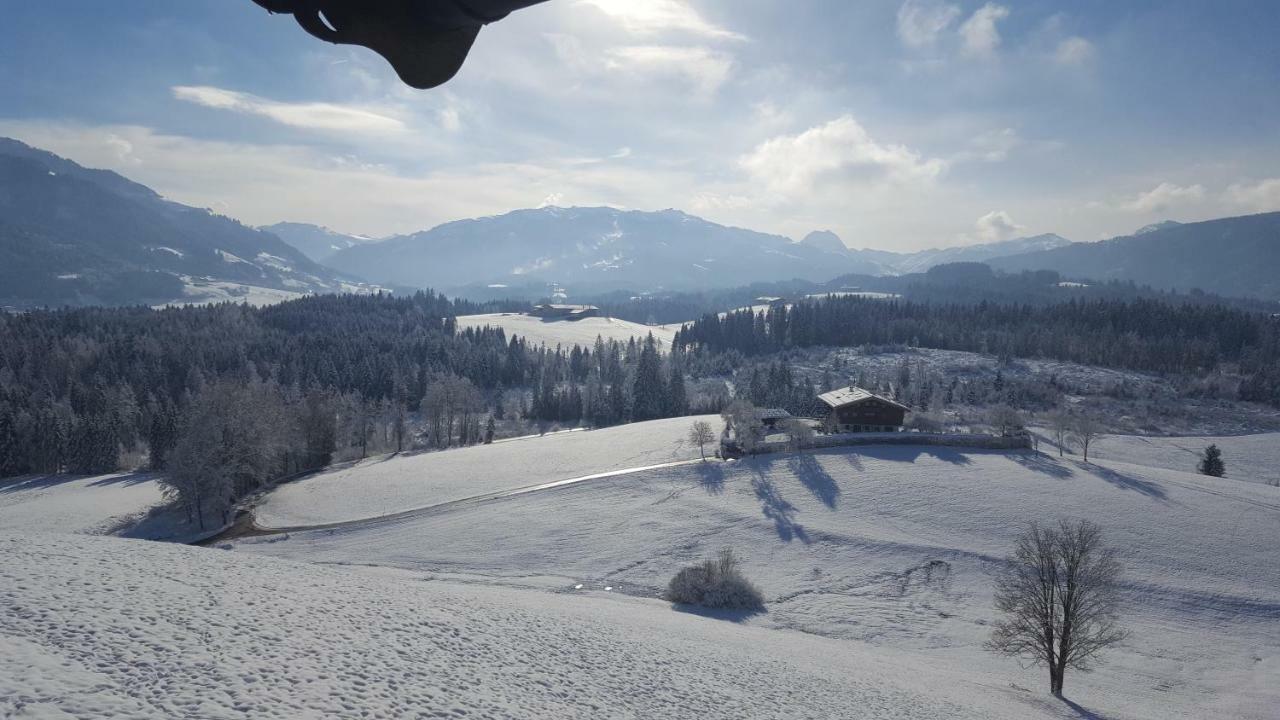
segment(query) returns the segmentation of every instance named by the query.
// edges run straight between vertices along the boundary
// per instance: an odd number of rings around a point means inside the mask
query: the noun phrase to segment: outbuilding
[[[823,423],[828,432],[896,432],[901,430],[909,408],[892,400],[882,397],[862,388],[850,386],[818,395],[818,399],[830,409]]]

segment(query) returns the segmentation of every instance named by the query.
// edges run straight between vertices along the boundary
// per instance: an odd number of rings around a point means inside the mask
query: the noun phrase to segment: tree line
[[[1165,374],[1200,375],[1225,369],[1240,374],[1239,398],[1280,405],[1280,321],[1271,315],[1219,306],[1139,300],[1072,301],[1053,305],[937,304],[846,296],[806,299],[791,305],[757,312],[746,309],[720,315],[708,314],[677,332],[674,349],[698,356],[698,364],[715,364],[708,356],[753,357],[790,349],[820,346],[901,345],[983,353],[1004,358],[1046,358],[1099,366]]]

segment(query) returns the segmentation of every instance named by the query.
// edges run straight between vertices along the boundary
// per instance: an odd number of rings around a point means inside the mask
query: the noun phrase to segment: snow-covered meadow
[[[288,527],[343,522],[392,514],[481,495],[608,472],[699,458],[699,449],[686,441],[690,424],[698,419],[720,422],[715,415],[661,420],[588,431],[565,432],[543,437],[517,438],[484,445],[437,452],[413,453],[373,458],[326,471],[282,486],[266,496],[255,511],[256,522],[262,527]]]
[[[0,601],[7,613],[0,635],[0,716],[26,717],[648,717],[1153,718],[1273,718],[1280,694],[1280,563],[1275,562],[1280,492],[1245,475],[1268,471],[1270,438],[1217,439],[1235,475],[1223,480],[1160,467],[1160,445],[1108,437],[1095,464],[1044,454],[904,446],[865,446],[702,464],[684,438],[693,417],[586,432],[567,432],[449,451],[373,459],[282,485],[257,508],[260,525],[338,525],[223,541],[214,550],[40,531],[91,532],[121,507],[143,507],[138,485],[80,479],[0,494]],[[1064,703],[1049,696],[1044,672],[982,650],[992,619],[992,573],[1027,520],[1090,517],[1123,549],[1125,620],[1133,635],[1092,674],[1069,673]],[[675,571],[724,547],[733,547],[767,599],[767,613],[751,616],[704,614],[673,608],[658,596]],[[593,479],[515,494],[506,492],[590,475]]]
[[[53,475],[43,476],[25,476],[0,480],[0,531],[49,532],[95,534],[107,533],[138,519],[163,502],[161,490],[154,476],[143,474],[118,473],[98,476]]]
[[[522,337],[531,345],[545,345],[552,348],[558,345],[568,348],[576,344],[583,347],[592,347],[597,337],[625,342],[634,337],[639,341],[652,333],[661,350],[668,350],[678,328],[674,325],[659,325],[651,326],[614,318],[594,317],[571,321],[565,320],[547,320],[526,314],[512,313],[498,313],[457,317],[458,327],[486,327],[502,328],[508,337],[515,335]]]
[[[1269,717],[1280,695],[1270,679],[1280,668],[1280,564],[1275,561],[1280,495],[1265,486],[1109,461],[1088,464],[1025,452],[974,452],[948,448],[862,447],[639,472],[536,493],[465,505],[440,513],[237,541],[233,550],[333,565],[395,567],[447,581],[550,590],[571,596],[604,591],[654,599],[678,568],[730,545],[766,595],[768,612],[737,625],[769,629],[802,644],[817,636],[912,656],[922,663],[962,667],[993,694],[1044,699],[1042,672],[987,653],[981,647],[992,619],[991,573],[1028,520],[1086,516],[1103,526],[1126,560],[1126,616],[1133,635],[1096,674],[1068,676],[1068,696],[1101,718]],[[1068,716],[1051,705],[1036,712],[1025,708],[1013,717]]]

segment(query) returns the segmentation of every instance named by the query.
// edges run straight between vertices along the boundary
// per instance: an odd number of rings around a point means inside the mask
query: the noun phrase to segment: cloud
[[[1061,66],[1080,66],[1088,63],[1096,56],[1095,46],[1087,39],[1077,36],[1073,36],[1064,39],[1059,42],[1054,53],[1054,61]]]
[[[849,114],[812,128],[797,135],[776,137],[759,145],[749,154],[740,159],[740,165],[758,182],[763,183],[770,192],[780,196],[792,198],[812,192],[819,180],[846,180],[858,178],[875,182],[928,182],[939,176],[946,164],[940,159],[923,159],[920,154],[903,146],[880,143],[871,138],[865,129]]]
[[[1280,210],[1280,178],[1270,178],[1251,184],[1240,183],[1229,186],[1225,193],[1225,199],[1233,204],[1244,207],[1252,211],[1263,212]]]
[[[609,49],[606,54],[605,68],[642,76],[673,77],[684,79],[703,95],[713,94],[726,82],[733,66],[732,56],[704,47],[630,46]]]
[[[362,107],[317,102],[307,103],[288,103],[270,100],[246,93],[208,86],[174,86],[171,93],[178,99],[206,107],[268,118],[281,124],[301,129],[374,134],[398,133],[406,129],[404,122],[398,118]]]
[[[915,48],[928,47],[936,43],[938,36],[958,18],[961,12],[959,6],[924,0],[907,0],[900,6],[897,16],[897,33],[903,44]]]
[[[970,143],[972,150],[961,155],[966,159],[976,158],[986,162],[1001,162],[1007,159],[1011,152],[1025,143],[1014,128],[1003,128],[985,132],[972,139]]]
[[[725,29],[708,22],[693,8],[681,0],[580,0],[579,4],[594,6],[634,34],[649,35],[669,31],[678,31],[717,39],[732,40],[746,40],[745,36]]]
[[[178,202],[198,207],[213,207],[250,225],[263,225],[286,220],[313,222],[340,230],[380,236],[412,232],[461,218],[486,216],[537,205],[548,199],[587,205],[678,207],[697,191],[696,177],[684,171],[635,167],[626,161],[571,167],[554,158],[511,162],[468,162],[413,173],[301,146],[218,141],[168,134],[140,126],[94,126],[0,119],[0,136],[13,137],[89,166],[117,170]],[[121,141],[129,144],[135,164],[119,159]]]
[[[966,54],[977,57],[988,57],[994,54],[1001,41],[997,23],[1008,16],[1010,11],[1007,7],[988,2],[976,11],[960,27],[960,32],[963,42],[963,47]]]
[[[1121,203],[1120,207],[1125,210],[1143,214],[1163,211],[1179,205],[1183,205],[1198,202],[1205,197],[1205,188],[1199,184],[1188,186],[1180,186],[1167,182],[1163,182],[1151,190],[1137,195]]]
[[[984,242],[996,242],[1013,238],[1026,229],[1024,226],[1018,224],[1003,210],[990,212],[978,218],[975,224],[976,238]]]

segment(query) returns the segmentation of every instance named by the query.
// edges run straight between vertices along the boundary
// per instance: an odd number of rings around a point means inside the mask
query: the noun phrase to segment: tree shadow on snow
[[[717,609],[688,604],[673,603],[671,607],[675,611],[707,618],[738,623],[744,622],[754,616],[767,613],[767,609]]]
[[[1060,700],[1081,718],[1085,720],[1107,720],[1106,717],[1088,709],[1071,700],[1064,697]]]
[[[757,472],[756,477],[752,479],[752,484],[756,497],[762,502],[762,512],[766,518],[773,522],[779,538],[786,542],[790,542],[794,539],[798,539],[806,545],[812,542],[804,528],[793,520],[795,507],[781,497],[767,475]]]
[[[1122,489],[1134,491],[1161,501],[1167,501],[1167,495],[1163,487],[1154,482],[1138,478],[1107,468],[1092,464],[1079,463],[1081,468],[1105,481]]]
[[[895,462],[915,463],[923,454],[928,456],[955,465],[970,465],[973,461],[967,456],[978,451],[967,447],[964,452],[952,447],[942,446],[912,445],[859,446],[857,453],[866,457]]]
[[[801,453],[789,458],[788,463],[791,470],[799,480],[814,496],[830,509],[835,509],[841,492],[835,480],[830,476],[813,455]]]
[[[1059,479],[1065,479],[1074,475],[1071,469],[1054,458],[1036,452],[1014,452],[1007,456],[1009,460],[1029,470]]]
[[[155,479],[157,475],[150,473],[130,473],[122,475],[109,476],[91,483],[90,486],[95,487],[118,486],[129,487],[144,483]]]
[[[708,494],[715,495],[720,495],[723,491],[725,482],[723,468],[719,463],[711,462],[706,462],[696,465],[699,483]]]

